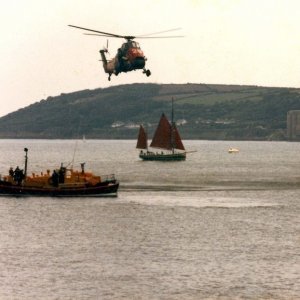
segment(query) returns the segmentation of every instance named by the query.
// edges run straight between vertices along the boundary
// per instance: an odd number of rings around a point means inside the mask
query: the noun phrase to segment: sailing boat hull
[[[147,153],[140,153],[139,157],[143,160],[150,161],[182,161],[186,160],[186,153],[175,153],[165,154]]]

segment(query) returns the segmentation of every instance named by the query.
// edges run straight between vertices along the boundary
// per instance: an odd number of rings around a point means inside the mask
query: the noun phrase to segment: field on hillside
[[[174,99],[174,110],[175,120],[185,139],[219,139],[284,140],[286,136],[286,117],[289,110],[300,110],[300,96],[299,89],[268,87],[229,85],[190,84],[136,84],[115,86],[103,89],[85,90],[43,99],[27,107],[23,108],[0,119],[0,137],[5,138],[77,138],[84,135],[88,138],[123,139],[136,138],[139,124],[147,125],[151,134],[154,130],[163,111],[170,119],[172,98]]]

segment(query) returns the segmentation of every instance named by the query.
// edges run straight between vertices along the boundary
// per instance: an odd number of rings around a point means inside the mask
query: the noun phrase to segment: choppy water
[[[74,160],[74,167],[85,161],[86,168],[100,174],[115,173],[122,184],[117,198],[84,199],[58,198],[0,198],[0,299],[300,299],[300,144],[279,142],[233,142],[185,141],[187,148],[198,151],[189,155],[186,162],[144,162],[139,160],[134,141],[66,141],[0,140],[0,173],[5,174],[10,166],[23,166],[24,147],[29,148],[29,173],[58,167],[62,161],[66,164]],[[240,148],[240,154],[228,154],[227,149],[231,146]]]

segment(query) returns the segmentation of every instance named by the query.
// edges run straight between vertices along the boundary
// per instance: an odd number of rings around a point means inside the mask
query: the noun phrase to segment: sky
[[[12,0],[0,2],[0,86],[1,96],[0,117],[48,97],[87,89],[104,88],[120,84],[143,83],[193,83],[250,85],[288,87],[300,87],[300,1],[296,0],[124,0]],[[169,39],[137,39],[148,60],[146,66],[153,74],[148,78],[140,71],[122,73],[108,81],[100,60],[99,50],[106,46],[107,38],[84,35],[82,30],[71,28],[69,24],[122,35],[141,35],[176,28],[182,29],[167,34],[183,35],[183,38]],[[109,50],[111,59],[124,40],[109,38]]]

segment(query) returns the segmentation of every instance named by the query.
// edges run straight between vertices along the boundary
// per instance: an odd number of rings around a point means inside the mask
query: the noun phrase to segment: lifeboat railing
[[[101,181],[104,182],[109,182],[114,181],[116,180],[115,175],[116,174],[109,174],[107,175],[101,175],[100,178],[101,176]]]

